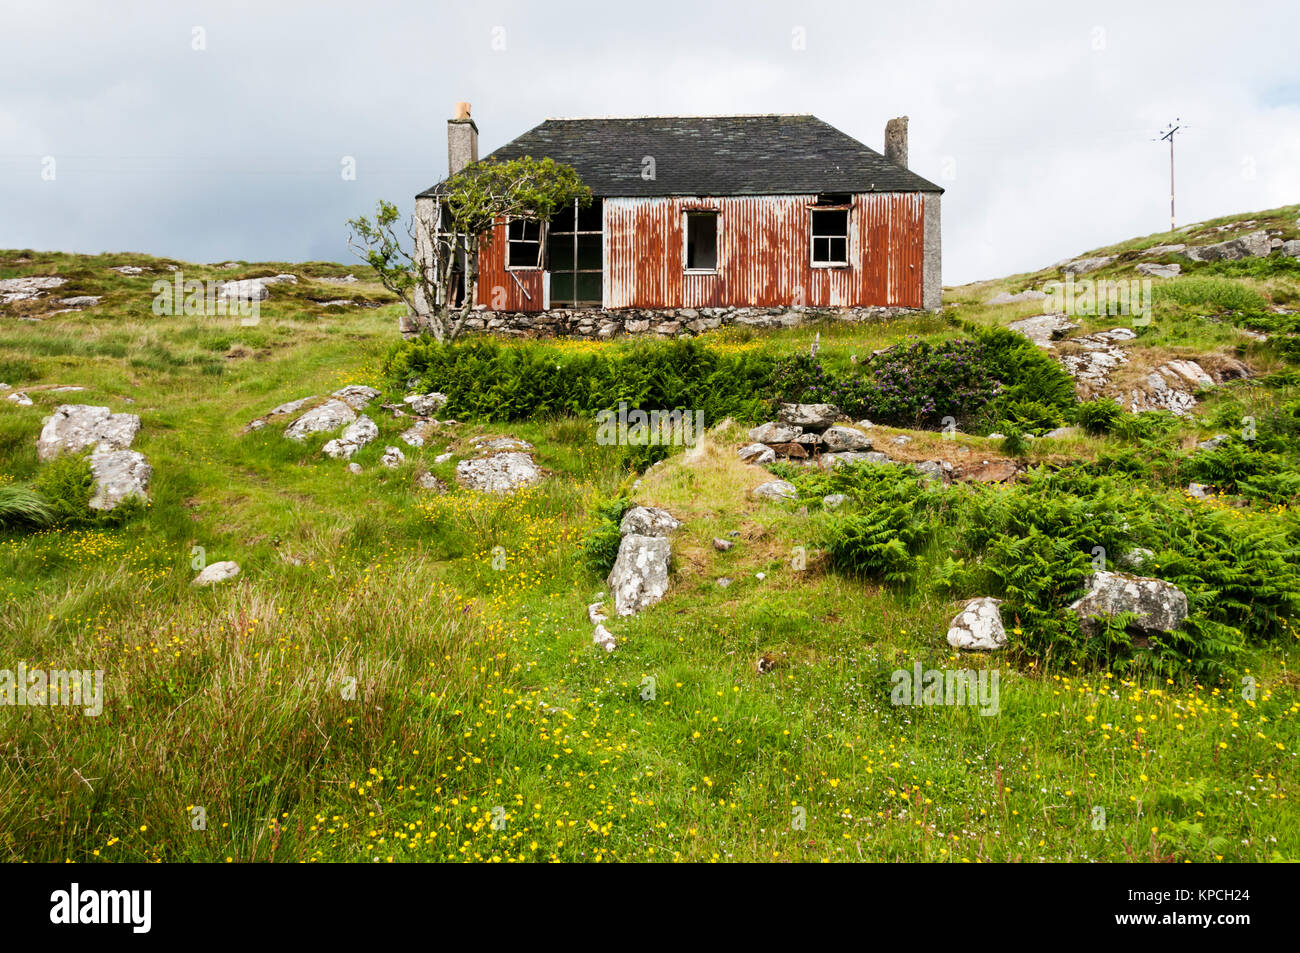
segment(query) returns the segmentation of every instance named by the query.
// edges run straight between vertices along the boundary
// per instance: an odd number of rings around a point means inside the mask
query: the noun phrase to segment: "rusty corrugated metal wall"
[[[922,305],[924,193],[855,194],[851,205],[849,267],[812,267],[810,250],[809,207],[817,200],[815,195],[696,198],[621,198],[605,200],[605,302],[607,307],[776,306],[794,304],[835,307],[886,305],[917,307]],[[702,208],[719,211],[717,273],[686,274],[682,262],[682,213]]]
[[[819,307],[844,307],[880,305],[922,307],[925,193],[870,193],[853,195],[849,219],[849,267],[813,267],[811,261],[809,207],[816,202],[816,195],[721,197],[608,198],[604,200],[604,307],[670,308],[720,306],[776,306],[796,304]],[[543,309],[542,272],[505,270],[505,227],[498,224],[492,243],[481,252],[478,302],[495,310],[536,311]],[[686,273],[683,264],[683,212],[710,208],[719,212],[717,271],[711,274]]]
[[[507,270],[506,265],[507,243],[506,226],[503,220],[494,227],[491,241],[485,246],[480,243],[478,284],[476,303],[497,311],[543,311],[543,272],[539,269],[523,269]]]

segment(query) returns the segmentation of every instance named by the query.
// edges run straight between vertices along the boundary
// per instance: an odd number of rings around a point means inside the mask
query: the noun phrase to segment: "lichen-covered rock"
[[[778,415],[778,422],[808,430],[822,431],[831,426],[840,415],[839,407],[829,404],[802,404],[786,403],[781,405]]]
[[[300,416],[285,429],[284,436],[289,439],[301,441],[311,434],[328,432],[340,429],[356,420],[357,414],[349,405],[338,399],[330,399]]]
[[[1096,628],[1094,617],[1111,617],[1123,613],[1134,613],[1137,617],[1129,627],[1146,635],[1152,635],[1178,628],[1188,615],[1188,602],[1185,594],[1173,584],[1158,579],[1134,576],[1118,572],[1098,571],[1087,579],[1088,593],[1068,607],[1080,618],[1080,625],[1087,631]]]
[[[543,476],[542,471],[525,452],[504,452],[485,457],[461,461],[457,464],[456,477],[459,484],[468,489],[484,492],[509,494],[540,482]]]
[[[386,446],[383,454],[380,459],[380,465],[390,469],[394,469],[403,464],[406,458],[400,448],[393,446]]]
[[[947,635],[947,641],[952,647],[960,649],[988,651],[1000,649],[1005,646],[1007,639],[999,608],[1002,601],[991,597],[983,597],[969,600],[960,612],[952,619]]]
[[[802,427],[776,422],[768,422],[751,429],[748,433],[749,439],[755,443],[768,444],[779,444],[791,442],[802,432]]]
[[[616,562],[607,579],[614,601],[616,614],[620,616],[631,615],[661,600],[667,592],[670,556],[670,543],[666,537],[631,534],[622,537]]]
[[[141,426],[139,417],[133,414],[119,413],[115,414],[107,407],[87,405],[60,405],[45,423],[37,442],[38,458],[44,462],[64,452],[78,452],[87,448],[99,446],[114,450],[121,450],[129,447]]]
[[[343,431],[340,437],[326,443],[322,449],[326,455],[336,459],[347,459],[354,455],[358,450],[373,441],[380,434],[377,425],[367,416],[361,415]]]
[[[667,510],[654,507],[634,506],[626,512],[620,524],[620,535],[634,535],[666,537],[677,531],[683,524]]]
[[[770,447],[762,443],[751,443],[739,449],[738,456],[744,462],[759,465],[775,462],[776,454]]]
[[[1008,325],[1009,329],[1027,336],[1037,347],[1050,348],[1053,342],[1065,336],[1071,330],[1078,328],[1078,324],[1068,319],[1064,313],[1048,313],[1015,321]]]
[[[147,491],[154,472],[142,453],[126,449],[112,449],[101,443],[92,453],[89,462],[91,471],[95,481],[95,490],[89,502],[91,508],[104,511],[112,510],[128,498],[140,498],[147,501]]]
[[[438,413],[448,402],[449,396],[438,392],[432,392],[425,394],[412,394],[404,396],[403,401],[411,407],[412,412],[420,416],[428,416]]]
[[[825,450],[832,452],[861,451],[869,451],[873,449],[873,443],[871,439],[854,428],[842,426],[831,426],[821,434],[821,444]]]
[[[798,493],[794,485],[784,480],[776,480],[761,484],[753,489],[750,493],[755,497],[761,499],[784,500],[792,500],[797,499]]]
[[[1069,275],[1082,275],[1100,269],[1115,260],[1115,256],[1098,256],[1100,257],[1082,258],[1071,261],[1061,266],[1062,273]]]
[[[331,396],[342,401],[354,410],[359,412],[365,409],[380,393],[377,389],[363,385],[349,385],[334,392]]]
[[[1187,247],[1182,253],[1193,261],[1201,262],[1227,260],[1237,260],[1249,257],[1261,257],[1269,255],[1272,250],[1271,241],[1266,231],[1261,230],[1216,244]]]
[[[1181,272],[1181,266],[1176,264],[1140,263],[1135,267],[1138,273],[1146,276],[1162,278],[1170,278],[1177,277]]]
[[[821,455],[816,462],[818,466],[824,469],[832,469],[836,466],[857,463],[869,463],[882,464],[892,462],[886,454],[873,451],[848,451],[840,453],[828,453]]]

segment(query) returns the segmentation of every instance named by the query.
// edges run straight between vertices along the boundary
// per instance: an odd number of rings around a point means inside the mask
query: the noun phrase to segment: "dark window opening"
[[[554,213],[546,230],[547,263],[550,273],[550,307],[601,307],[603,298],[603,212],[601,199],[594,199],[587,208],[579,209],[576,204]]]
[[[848,209],[832,209],[820,210],[814,209],[811,213],[812,264],[831,265],[848,265]]]
[[[686,257],[685,266],[687,270],[715,271],[717,266],[717,242],[718,212],[687,212],[686,217]]]
[[[825,193],[818,195],[816,204],[820,206],[831,206],[846,207],[851,204],[851,195],[847,193]]]
[[[511,268],[533,269],[540,267],[542,243],[541,238],[541,222],[525,219],[514,219],[508,222],[507,231],[508,246],[507,253],[507,266]]]

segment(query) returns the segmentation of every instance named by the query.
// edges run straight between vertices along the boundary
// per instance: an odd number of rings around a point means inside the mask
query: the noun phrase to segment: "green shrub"
[[[1112,432],[1124,414],[1123,408],[1115,399],[1104,398],[1081,402],[1074,408],[1073,421],[1087,433],[1093,435],[1102,435]]]
[[[89,506],[95,488],[88,451],[81,455],[65,453],[42,465],[32,483],[32,488],[46,502],[52,522],[68,526],[119,526],[136,518],[143,513],[146,503],[137,497],[128,498],[109,511],[94,509]]]
[[[1230,279],[1189,275],[1159,282],[1153,288],[1153,300],[1157,307],[1163,304],[1216,312],[1232,311],[1247,314],[1265,312],[1266,303],[1262,295],[1241,283]]]
[[[41,495],[28,487],[12,485],[0,485],[0,526],[6,527],[27,526],[45,526],[54,521],[54,514]]]
[[[531,343],[505,346],[491,339],[475,338],[444,346],[424,340],[397,345],[386,361],[386,373],[397,387],[441,391],[451,398],[444,411],[451,417],[484,421],[511,421],[563,415],[591,417],[603,410],[617,410],[623,401],[629,409],[700,411],[707,426],[729,416],[748,422],[763,416],[774,362],[770,356],[751,353],[725,354],[691,340],[639,342],[588,353]]]
[[[631,508],[633,502],[625,497],[620,497],[598,505],[593,512],[597,522],[580,543],[581,560],[590,572],[604,579],[613,568],[621,543],[620,523],[627,510]]]

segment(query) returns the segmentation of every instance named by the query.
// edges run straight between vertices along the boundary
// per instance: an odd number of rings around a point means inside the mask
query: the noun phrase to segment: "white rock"
[[[610,652],[614,651],[616,647],[616,643],[613,636],[604,625],[598,624],[594,626],[593,635],[593,641],[595,645],[602,647],[605,651]]]
[[[386,446],[383,454],[380,459],[380,465],[391,469],[396,468],[405,462],[405,457],[400,448],[393,446]]]
[[[778,500],[793,500],[798,498],[797,490],[794,485],[784,480],[776,480],[761,484],[753,489],[751,493],[755,498]]]
[[[988,596],[968,601],[951,623],[947,635],[947,641],[954,648],[972,650],[995,650],[1006,645],[1006,634],[998,607],[1002,601]]]
[[[525,452],[503,452],[491,456],[461,461],[457,464],[456,473],[457,482],[466,488],[482,492],[503,493],[512,493],[541,481],[543,473]]]
[[[748,433],[748,437],[752,442],[764,444],[775,444],[793,442],[802,431],[803,427],[774,422],[768,422],[752,429]]]
[[[192,581],[192,585],[201,586],[207,586],[236,577],[240,572],[240,566],[235,561],[220,561],[206,566]]]
[[[628,616],[660,601],[667,592],[670,554],[670,544],[667,537],[632,535],[623,536],[616,561],[607,581],[614,600],[616,615]]]
[[[334,392],[331,396],[342,401],[354,410],[359,412],[365,409],[380,393],[377,389],[363,385],[349,385]]]
[[[91,454],[89,464],[96,486],[88,505],[95,510],[110,511],[128,498],[137,497],[147,500],[147,490],[154,472],[142,453],[125,449],[111,449],[101,443]]]
[[[127,449],[141,427],[138,415],[122,413],[113,414],[108,407],[85,405],[60,405],[45,423],[38,440],[38,458],[44,462],[63,452],[78,452],[88,447],[100,446],[114,450]]]
[[[379,436],[378,426],[367,416],[361,415],[343,431],[340,437],[325,444],[323,451],[326,455],[336,459],[347,459]]]
[[[821,431],[832,425],[839,416],[839,409],[834,405],[822,403],[818,404],[804,404],[782,403],[778,415],[778,422],[802,429]],[[761,441],[765,442],[786,442],[784,441]]]
[[[1170,278],[1177,277],[1181,271],[1181,265],[1175,264],[1139,263],[1136,267],[1137,273],[1149,276],[1163,278]]]
[[[284,434],[286,438],[301,441],[311,434],[327,432],[339,429],[355,421],[357,416],[354,410],[341,400],[331,399],[303,414],[287,427]]]
[[[873,449],[873,443],[871,439],[857,430],[849,427],[841,426],[831,426],[821,435],[822,444],[826,450],[833,452],[858,451],[869,451]]]
[[[664,509],[642,506],[634,506],[626,512],[620,524],[620,535],[634,535],[666,537],[677,531],[683,524]]]
[[[447,395],[437,392],[431,392],[426,394],[411,394],[404,397],[403,401],[411,406],[413,413],[420,416],[428,416],[438,413],[447,403],[449,399]]]
[[[15,403],[21,406],[32,406],[33,402],[27,394],[18,390],[6,396],[6,399]]]
[[[739,449],[738,456],[744,462],[759,465],[775,462],[776,454],[771,448],[761,443],[751,443]]]
[[[1067,608],[1080,617],[1081,626],[1087,630],[1097,626],[1092,617],[1109,617],[1123,613],[1134,613],[1137,618],[1129,627],[1149,636],[1178,628],[1188,615],[1188,602],[1185,594],[1173,584],[1158,579],[1134,576],[1116,572],[1098,571],[1087,580],[1088,592]]]

